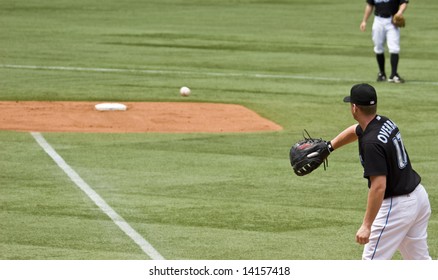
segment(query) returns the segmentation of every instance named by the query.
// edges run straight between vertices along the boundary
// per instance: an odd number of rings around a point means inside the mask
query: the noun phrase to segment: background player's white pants
[[[388,18],[384,18],[375,16],[373,23],[372,32],[372,38],[374,45],[374,51],[376,54],[380,54],[384,53],[384,45],[386,41],[387,43],[389,53],[398,54],[400,51],[400,29],[392,24],[392,17]]]
[[[391,259],[393,255],[398,249],[401,253],[404,259],[417,260],[423,259],[427,260],[431,259],[429,253],[427,243],[427,228],[431,210],[427,192],[421,184],[410,194],[385,199],[373,224],[369,243],[365,245],[362,258],[365,260]]]

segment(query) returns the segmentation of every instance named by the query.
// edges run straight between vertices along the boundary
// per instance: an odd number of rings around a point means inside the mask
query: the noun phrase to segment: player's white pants
[[[374,45],[374,51],[376,54],[380,54],[384,53],[384,45],[386,41],[388,47],[389,53],[398,54],[400,51],[400,29],[392,23],[392,17],[388,18],[384,18],[375,16],[373,23],[372,30],[372,38]]]
[[[372,226],[370,239],[369,243],[365,245],[362,258],[365,260],[384,260],[391,259],[394,253],[398,250],[401,252],[403,259],[416,260],[431,260],[427,244],[427,228],[431,210],[427,192],[420,183],[412,193],[405,195],[384,199],[378,214]]]

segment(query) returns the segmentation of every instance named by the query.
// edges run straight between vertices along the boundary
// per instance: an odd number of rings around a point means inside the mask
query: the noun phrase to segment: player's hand
[[[360,30],[363,32],[367,31],[366,30],[366,22],[364,21],[362,21],[360,25]]]
[[[369,238],[371,233],[371,229],[368,227],[364,225],[362,225],[359,229],[356,234],[356,242],[362,245],[366,244],[369,242]]]

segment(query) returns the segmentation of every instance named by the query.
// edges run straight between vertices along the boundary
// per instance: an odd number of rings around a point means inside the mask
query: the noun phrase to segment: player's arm
[[[368,196],[367,206],[362,225],[361,226],[356,234],[356,242],[360,244],[368,244],[371,231],[371,227],[378,213],[383,201],[385,193],[386,187],[386,175],[381,175],[379,176],[370,176],[371,184],[369,191]]]
[[[362,21],[360,25],[360,29],[363,33],[366,29],[366,26],[367,22],[373,11],[374,8],[375,7],[367,3],[365,9]]]
[[[405,11],[407,8],[407,3],[402,3],[399,7],[399,9],[397,13],[395,14],[398,15],[402,15]]]
[[[359,138],[356,134],[357,123],[347,128],[336,136],[333,140],[330,141],[331,145],[334,150],[357,140]]]

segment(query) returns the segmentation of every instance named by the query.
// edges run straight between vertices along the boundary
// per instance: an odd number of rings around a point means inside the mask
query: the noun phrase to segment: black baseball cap
[[[353,104],[365,106],[369,106],[376,105],[377,103],[377,96],[375,88],[368,84],[364,83],[360,84],[357,84],[352,87],[350,92],[350,96],[346,96],[343,100],[345,102],[353,103]]]

